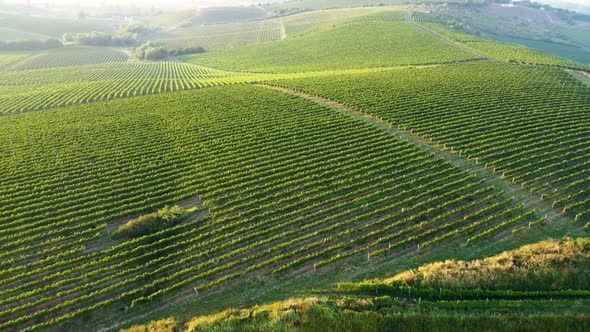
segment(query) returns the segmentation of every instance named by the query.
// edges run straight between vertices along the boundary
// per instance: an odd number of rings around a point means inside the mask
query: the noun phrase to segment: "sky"
[[[54,7],[59,6],[76,5],[76,7],[97,7],[103,5],[111,6],[118,5],[125,7],[136,6],[136,7],[149,6],[154,6],[158,8],[164,8],[164,6],[170,9],[205,7],[231,5],[253,5],[265,2],[278,2],[282,0],[163,0],[95,0],[91,1],[85,0],[0,0],[0,2],[25,4],[30,1],[33,4],[43,5],[50,4]],[[573,8],[581,8],[581,6],[586,6],[590,7],[590,0],[532,0],[534,1],[551,5],[556,7],[572,9]]]

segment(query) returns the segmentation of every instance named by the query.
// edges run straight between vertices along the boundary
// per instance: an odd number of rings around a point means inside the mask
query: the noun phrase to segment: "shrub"
[[[156,212],[138,217],[129,221],[125,224],[119,227],[111,236],[115,238],[128,237],[132,238],[142,236],[163,230],[180,222],[187,218],[189,214],[189,211],[177,205],[171,206],[173,207],[166,206]]]

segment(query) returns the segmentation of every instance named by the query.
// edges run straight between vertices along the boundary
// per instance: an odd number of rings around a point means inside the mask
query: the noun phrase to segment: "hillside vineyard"
[[[582,61],[590,52],[590,16],[531,3],[496,0],[382,0],[299,0],[243,6],[206,7],[187,0],[185,10],[171,10],[173,1],[146,6],[84,2],[66,9],[56,0],[42,8],[35,4],[19,5],[0,0],[0,331],[199,332],[232,331],[338,332],[369,331],[590,330],[590,66]]]
[[[398,253],[419,243],[456,230],[462,236],[473,236],[501,224],[506,230],[538,218],[486,183],[409,144],[396,139],[371,126],[302,99],[257,87],[230,86],[164,96],[145,97],[68,109],[0,118],[3,145],[1,206],[2,272],[0,303],[1,328],[43,326],[108,305],[116,306],[153,300],[158,296],[184,290],[190,285],[202,290],[214,285],[230,283],[232,279],[266,271],[276,273],[297,268],[310,269],[353,253]],[[195,220],[164,231],[104,248],[108,221],[193,196],[200,196],[211,213],[203,220]]]
[[[516,183],[536,194],[577,221],[590,221],[590,180],[588,176],[590,157],[590,113],[590,88],[562,70],[527,66],[481,63],[361,75],[286,81],[276,83],[335,99],[368,113],[382,117],[393,125],[415,132],[424,138],[457,152],[460,156],[483,164],[503,178]]]

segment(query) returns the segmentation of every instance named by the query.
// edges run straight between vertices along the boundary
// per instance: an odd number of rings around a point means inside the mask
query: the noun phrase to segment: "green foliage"
[[[504,44],[485,39],[478,38],[474,36],[446,28],[441,25],[433,23],[421,23],[421,25],[434,32],[459,44],[497,60],[508,62],[542,65],[548,65],[562,67],[590,70],[590,67],[574,61],[563,58],[552,56],[542,52],[523,46]]]
[[[490,331],[495,330],[510,331],[534,329],[543,331],[560,330],[586,330],[590,325],[590,317],[583,312],[567,311],[559,315],[546,313],[541,310],[532,313],[522,312],[524,307],[531,309],[526,301],[477,303],[468,308],[472,311],[478,311],[477,315],[464,313],[460,303],[456,303],[456,309],[446,308],[443,302],[438,308],[438,303],[426,302],[418,304],[411,304],[398,300],[392,301],[390,305],[377,307],[373,304],[371,298],[359,297],[344,299],[318,298],[294,299],[269,305],[239,310],[233,309],[207,316],[193,317],[182,331],[198,332],[217,331],[363,331]],[[549,306],[553,309],[560,310],[567,307],[567,303],[534,303],[538,305]],[[126,332],[136,331],[142,327],[138,326]],[[587,308],[589,304],[585,301],[582,308]]]
[[[199,292],[264,273],[308,270],[354,255],[365,256],[381,250],[392,255],[415,248],[416,244],[465,228],[475,218],[493,219],[470,230],[480,232],[499,223],[504,209],[518,215],[527,212],[510,202],[502,203],[501,192],[439,158],[362,121],[307,100],[256,86],[236,85],[156,96],[149,96],[49,111],[0,117],[1,166],[0,224],[2,277],[1,318],[0,329],[55,328],[61,323],[100,311],[104,315],[125,306],[136,308],[146,303],[155,305],[180,291]],[[203,219],[191,220],[111,246],[80,246],[84,244],[104,243],[106,225],[150,209],[154,210],[168,202],[178,202],[191,197],[200,197],[210,213]],[[161,218],[177,214],[169,210]]]
[[[191,22],[194,26],[199,25],[210,25],[227,23],[239,21],[259,20],[266,17],[266,11],[262,8],[253,6],[249,7],[242,6],[240,7],[216,7],[202,8],[191,18]]]
[[[0,41],[0,51],[30,51],[43,50],[62,47],[63,45],[59,40],[50,38],[43,40],[30,40],[8,41]]]
[[[453,47],[403,22],[370,22],[370,23],[347,25],[308,34],[298,38],[284,40],[219,52],[185,57],[189,61],[217,68],[261,72],[300,72],[305,71],[389,66],[415,64],[427,64],[469,60],[477,57]]]
[[[384,119],[392,125],[419,135],[470,160],[478,162],[497,174],[534,193],[580,223],[590,220],[590,195],[588,174],[590,159],[588,139],[590,132],[590,113],[583,111],[590,108],[590,88],[561,69],[494,63],[489,62],[416,69],[280,81],[276,83],[339,101],[370,114]],[[518,220],[506,218],[507,225]],[[474,235],[473,241],[486,234]],[[531,220],[531,227],[541,222]]]
[[[63,35],[63,41],[73,43],[80,45],[101,46],[111,46],[120,47],[135,46],[138,42],[138,38],[137,34],[133,33],[118,34],[116,35],[105,33],[92,32],[90,33],[76,33],[78,34],[67,33]]]
[[[275,20],[264,20],[260,21],[243,22],[209,25],[201,25],[193,27],[187,27],[175,29],[167,32],[157,32],[148,37],[158,44],[168,48],[179,48],[202,47],[209,51],[213,51],[240,47],[280,39],[280,24]]]
[[[119,98],[161,93],[189,89],[194,89],[224,84],[258,81],[265,78],[254,75],[227,72],[184,63],[172,62],[116,62],[110,63],[63,68],[52,68],[23,71],[19,70],[0,72],[0,95],[0,113],[4,114],[40,110]],[[7,57],[7,64],[25,55],[19,54],[14,56]],[[106,52],[104,61],[111,55]]]
[[[6,66],[27,56],[28,55],[27,53],[19,52],[0,52],[0,66]]]
[[[125,224],[119,227],[112,235],[114,238],[127,237],[133,238],[148,235],[171,227],[184,220],[188,217],[189,213],[187,210],[177,205],[171,206],[173,207],[166,206],[156,212],[138,217],[129,221]]]
[[[155,61],[167,59],[168,55],[168,51],[163,48],[152,43],[148,42],[143,44],[135,49],[135,58],[141,60]]]
[[[369,21],[369,17],[375,20],[379,18],[389,17],[397,18],[398,14],[403,21],[403,12],[398,10],[386,10],[379,8],[374,8],[365,7],[361,8],[348,8],[310,11],[286,16],[281,18],[281,22],[284,24],[286,33],[289,38],[295,36],[312,31],[324,25],[333,24],[345,24],[355,20],[365,20]],[[374,16],[369,14],[374,14]]]
[[[126,54],[118,50],[110,48],[90,47],[62,47],[41,52],[32,56],[10,68],[12,70],[25,70],[58,67],[66,67],[91,64],[96,64],[114,62],[125,62],[129,58]]]

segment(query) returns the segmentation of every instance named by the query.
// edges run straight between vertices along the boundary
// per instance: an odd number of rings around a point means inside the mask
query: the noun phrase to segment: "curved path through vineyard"
[[[459,44],[443,36],[424,27],[419,24],[416,24],[413,20],[411,16],[408,12],[404,12],[404,16],[406,23],[407,23],[417,28],[425,33],[442,41],[450,45],[461,49],[470,53],[481,57],[488,60],[496,60],[489,56],[472,49]]]
[[[574,221],[562,213],[562,211],[552,207],[551,203],[523,188],[519,185],[514,183],[509,179],[504,178],[502,174],[497,174],[494,169],[487,168],[487,165],[483,165],[476,159],[467,159],[463,157],[456,151],[451,148],[447,148],[446,145],[440,145],[435,141],[426,139],[409,131],[398,128],[394,128],[391,124],[379,117],[373,116],[336,101],[306,93],[283,87],[266,84],[256,84],[259,86],[275,90],[312,101],[353,117],[375,126],[387,133],[394,136],[398,139],[414,144],[427,151],[448,161],[459,168],[476,175],[477,177],[502,190],[507,198],[512,197],[517,203],[523,203],[526,209],[535,210],[539,216],[545,216],[546,221],[552,224],[552,228],[561,228],[568,224],[574,223]]]

